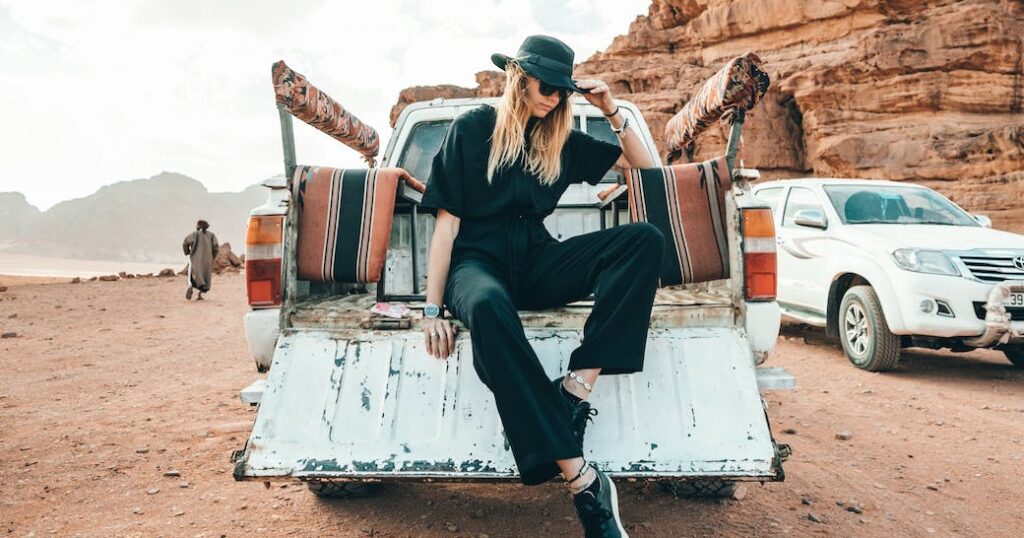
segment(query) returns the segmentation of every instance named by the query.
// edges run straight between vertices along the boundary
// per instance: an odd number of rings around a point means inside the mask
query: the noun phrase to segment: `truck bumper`
[[[898,334],[944,338],[972,338],[982,336],[986,331],[986,322],[983,314],[980,318],[975,307],[976,303],[983,305],[987,304],[995,285],[953,276],[919,274],[902,272],[894,276],[892,283],[898,303],[902,315],[903,327],[897,327],[898,323],[890,323],[894,333]]]
[[[998,343],[1019,343],[1024,341],[1024,321],[1019,320],[1015,321],[1005,307],[1011,292],[1024,292],[1024,281],[1007,281],[994,286],[990,292],[985,307],[985,331],[979,337],[964,339],[965,344],[974,347],[988,347]]]

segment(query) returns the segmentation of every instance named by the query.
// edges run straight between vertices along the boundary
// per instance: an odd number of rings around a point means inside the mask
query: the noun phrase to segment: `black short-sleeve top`
[[[488,184],[486,174],[492,135],[496,121],[496,109],[488,104],[459,115],[452,123],[439,150],[434,158],[421,206],[425,208],[443,208],[461,219],[460,228],[453,251],[453,261],[462,254],[473,251],[493,257],[500,262],[508,262],[512,241],[522,250],[539,241],[554,241],[543,226],[542,220],[553,212],[558,201],[569,185],[585,181],[595,186],[621,155],[621,147],[597,139],[575,129],[571,131],[561,155],[562,171],[557,181],[550,185],[542,185],[537,177],[526,171],[523,161],[496,171],[492,182]],[[528,149],[530,130],[537,124],[538,118],[531,118],[526,128]]]

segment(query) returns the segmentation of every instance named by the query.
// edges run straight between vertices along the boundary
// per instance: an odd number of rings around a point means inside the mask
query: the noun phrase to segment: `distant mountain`
[[[0,197],[0,245],[14,241],[41,215],[40,210],[28,203],[24,195],[16,192],[1,192]]]
[[[43,212],[28,204],[20,193],[0,193],[0,244],[8,243],[3,252],[70,258],[169,263],[182,261],[181,241],[193,229],[198,218],[207,220],[220,242],[230,242],[236,251],[244,252],[245,229],[249,210],[265,202],[266,189],[257,184],[237,193],[210,193],[199,181],[177,173],[164,172],[151,178],[120,182],[103,187],[90,196],[60,203]],[[8,225],[17,231],[7,238]],[[16,228],[10,222],[19,224]]]

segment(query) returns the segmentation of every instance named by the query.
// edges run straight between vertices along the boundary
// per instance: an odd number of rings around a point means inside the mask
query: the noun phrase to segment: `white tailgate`
[[[286,334],[278,343],[251,437],[234,470],[237,479],[302,478],[432,478],[467,479],[516,478],[513,456],[507,447],[492,396],[473,370],[471,344],[467,334],[460,335],[456,354],[445,362],[426,355],[419,332],[361,332],[356,340],[346,340],[350,334],[303,330]],[[587,457],[618,476],[670,476],[781,479],[775,448],[759,394],[751,352],[741,331],[733,328],[677,328],[651,330],[644,372],[627,376],[605,376],[600,379],[591,402],[600,412],[585,434]],[[551,378],[565,371],[571,351],[579,344],[579,330],[530,329],[526,332]]]

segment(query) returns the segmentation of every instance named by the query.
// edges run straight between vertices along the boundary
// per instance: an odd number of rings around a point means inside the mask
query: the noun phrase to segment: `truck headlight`
[[[959,271],[945,254],[939,251],[914,249],[897,249],[892,254],[893,261],[901,268],[910,271],[929,274],[934,274],[958,276]]]

